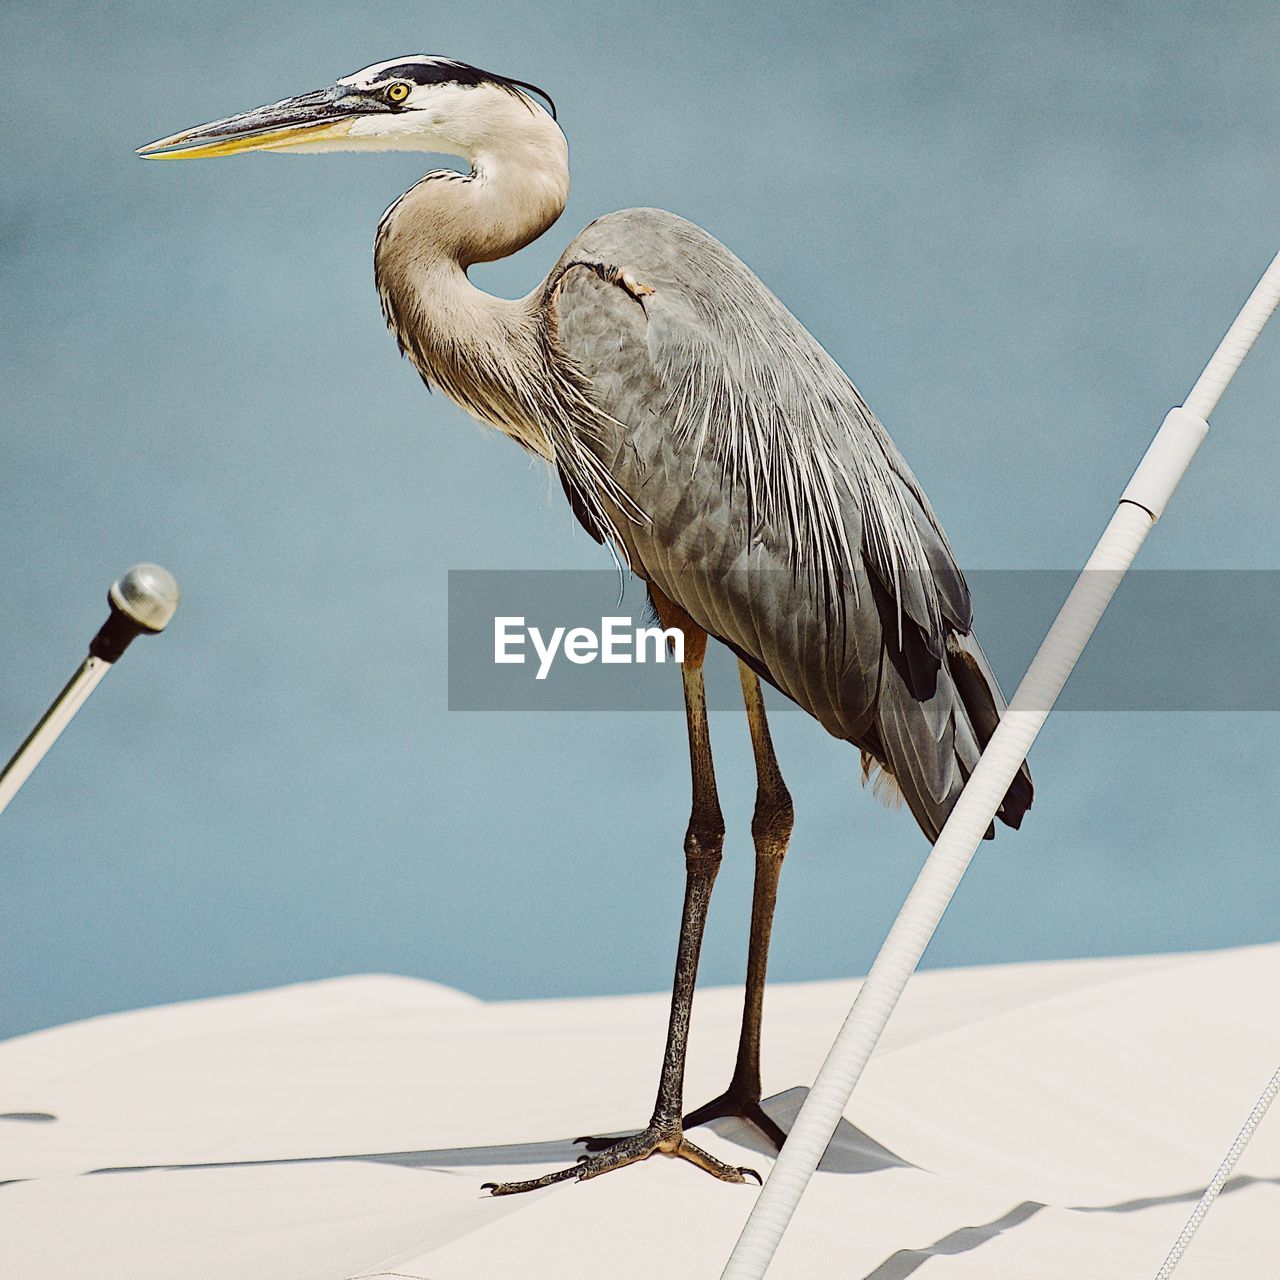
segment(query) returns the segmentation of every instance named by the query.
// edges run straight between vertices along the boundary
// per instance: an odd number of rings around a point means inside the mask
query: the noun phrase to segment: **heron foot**
[[[780,1152],[787,1136],[780,1127],[763,1109],[758,1092],[752,1095],[731,1085],[727,1090],[716,1098],[688,1113],[683,1120],[684,1128],[689,1129],[721,1117],[737,1117],[753,1125]]]
[[[612,282],[620,286],[637,301],[647,296],[655,294],[656,290],[651,286],[638,280],[630,271],[622,268],[614,268],[612,275]]]
[[[568,1179],[582,1181],[643,1160],[656,1153],[686,1160],[723,1181],[742,1183],[749,1177],[761,1182],[760,1175],[753,1169],[729,1165],[686,1140],[679,1125],[668,1128],[651,1124],[646,1130],[619,1140],[610,1140],[600,1149],[580,1157],[575,1165],[534,1179],[500,1184],[488,1183],[483,1186],[495,1197],[540,1189]]]

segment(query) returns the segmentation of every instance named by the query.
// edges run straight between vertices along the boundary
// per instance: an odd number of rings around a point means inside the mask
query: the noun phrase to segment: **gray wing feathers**
[[[905,462],[845,375],[801,325],[741,262],[701,229],[660,210],[631,210],[596,221],[570,246],[547,284],[558,344],[586,377],[593,400],[618,428],[597,433],[591,445],[616,482],[648,519],[614,521],[632,566],[837,736],[851,740],[888,766],[925,833],[936,835],[1002,708],[999,691],[975,641],[956,680],[949,669],[955,636],[968,636],[972,612],[967,588],[936,517]],[[655,292],[637,297],[615,283],[621,270]]]
[[[998,683],[974,634],[970,632],[949,637],[950,669],[970,722],[980,743],[985,747],[1006,709],[1006,704]],[[1015,828],[1019,827],[1022,816],[1033,801],[1033,783],[1025,760],[1010,787],[998,813],[1002,821]]]

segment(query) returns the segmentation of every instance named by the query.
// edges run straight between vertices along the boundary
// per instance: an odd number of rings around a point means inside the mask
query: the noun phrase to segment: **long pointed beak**
[[[149,159],[207,158],[254,150],[283,150],[296,145],[343,138],[355,118],[390,109],[378,99],[349,86],[335,85],[173,134],[138,148],[137,154]]]

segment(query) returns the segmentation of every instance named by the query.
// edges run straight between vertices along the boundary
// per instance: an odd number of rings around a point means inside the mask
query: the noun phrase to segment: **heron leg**
[[[725,1164],[685,1139],[682,1121],[684,1077],[692,1003],[707,910],[721,859],[724,825],[714,779],[702,671],[707,635],[665,600],[657,602],[664,626],[681,625],[685,632],[683,678],[692,771],[692,811],[685,838],[686,885],[666,1044],[655,1107],[647,1128],[622,1140],[588,1139],[588,1152],[573,1166],[531,1180],[485,1185],[496,1197],[537,1189],[570,1179],[585,1180],[659,1153],[687,1160],[724,1181],[743,1182],[747,1176],[759,1177],[754,1171]]]
[[[779,770],[768,726],[760,683],[754,671],[740,661],[739,668],[756,763],[758,787],[752,824],[756,863],[746,985],[743,1016],[735,1066],[729,1087],[719,1096],[683,1118],[687,1129],[721,1116],[737,1116],[750,1121],[780,1150],[786,1135],[762,1109],[760,1062],[762,1013],[772,921],[776,903],[778,882],[793,824],[793,808],[790,794]]]

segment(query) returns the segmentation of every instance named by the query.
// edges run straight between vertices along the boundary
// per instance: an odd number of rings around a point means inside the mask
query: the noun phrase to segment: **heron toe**
[[[534,1179],[500,1184],[488,1183],[483,1185],[494,1197],[536,1190],[570,1179],[582,1181],[643,1160],[656,1153],[686,1160],[723,1181],[742,1183],[749,1177],[761,1182],[760,1176],[754,1169],[729,1165],[688,1141],[679,1128],[672,1130],[651,1126],[646,1130],[610,1143],[593,1153],[582,1156],[575,1165]],[[589,1145],[600,1141],[588,1138]]]
[[[737,1093],[731,1088],[718,1097],[688,1113],[683,1119],[684,1129],[690,1129],[719,1118],[734,1117],[744,1120],[755,1128],[780,1152],[787,1136],[777,1123],[764,1111],[758,1096],[753,1097]]]

